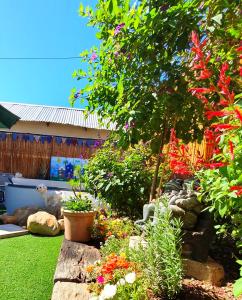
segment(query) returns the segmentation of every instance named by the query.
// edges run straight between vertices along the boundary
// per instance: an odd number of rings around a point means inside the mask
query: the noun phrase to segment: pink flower
[[[105,278],[102,276],[98,276],[97,278],[97,282],[100,284],[104,284],[105,282]]]
[[[93,52],[90,58],[92,62],[95,61],[98,56],[97,55],[95,52]]]

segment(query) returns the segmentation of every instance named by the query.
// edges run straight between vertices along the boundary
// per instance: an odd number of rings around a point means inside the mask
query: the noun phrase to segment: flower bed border
[[[59,256],[56,269],[54,276],[54,286],[51,300],[58,300],[61,293],[61,300],[68,300],[72,299],[81,300],[89,299],[90,295],[87,289],[87,285],[85,284],[86,278],[86,274],[85,267],[88,265],[93,264],[100,259],[100,255],[99,251],[95,247],[80,243],[76,242],[69,241],[64,239],[62,245]]]

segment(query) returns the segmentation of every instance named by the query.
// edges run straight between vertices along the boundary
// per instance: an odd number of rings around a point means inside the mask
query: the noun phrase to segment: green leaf
[[[224,204],[220,204],[219,208],[219,212],[221,216],[221,217],[225,217],[224,216],[226,213],[228,208],[227,204],[223,203]]]
[[[239,297],[242,293],[242,278],[241,278],[237,280],[236,281],[233,287],[233,292],[235,297]]]
[[[109,182],[105,189],[105,192],[107,192],[111,186],[112,184],[112,182]]]
[[[225,177],[229,177],[228,170],[227,171],[227,166],[226,166],[219,168],[219,171],[221,174],[222,175]]]

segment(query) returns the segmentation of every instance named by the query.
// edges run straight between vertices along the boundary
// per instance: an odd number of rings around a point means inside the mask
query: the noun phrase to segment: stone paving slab
[[[87,284],[83,283],[65,282],[61,282],[59,281],[55,283],[51,300],[88,300],[92,297],[91,296],[87,288]]]
[[[28,230],[22,228],[22,227],[12,224],[3,224],[5,225],[0,225],[0,239],[6,238],[19,236],[24,235],[28,233]]]

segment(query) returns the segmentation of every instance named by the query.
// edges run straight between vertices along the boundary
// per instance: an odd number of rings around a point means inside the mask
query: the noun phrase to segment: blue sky
[[[98,44],[94,29],[86,26],[86,20],[82,18],[78,15],[78,9],[81,2],[86,5],[94,6],[97,0],[0,0],[0,58],[5,57],[58,57],[79,56],[80,52],[93,46]],[[71,88],[78,87],[78,82],[72,78],[72,72],[76,69],[81,66],[80,59],[70,60],[0,60],[0,101],[30,103],[63,106],[69,106],[68,99]]]

